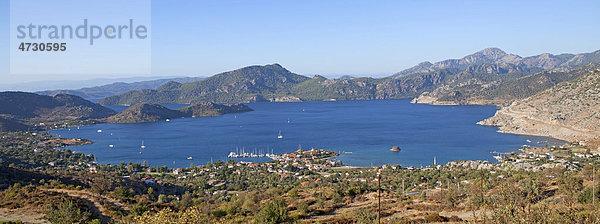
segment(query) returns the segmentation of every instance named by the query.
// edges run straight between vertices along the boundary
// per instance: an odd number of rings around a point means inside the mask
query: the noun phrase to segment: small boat
[[[187,160],[192,160],[194,158],[190,156],[191,157],[187,157]]]
[[[290,123],[290,119],[288,119],[287,123]]]
[[[139,151],[139,154],[142,154],[142,151]]]
[[[169,120],[167,117],[166,122],[170,122],[170,118]]]
[[[100,129],[98,129],[97,132],[100,133],[103,131]]]
[[[141,149],[145,149],[147,147],[144,145],[144,141],[142,139],[142,143],[140,147]]]
[[[398,152],[402,150],[397,146],[394,146],[389,150],[393,152]]]
[[[525,141],[529,143],[532,141],[528,139]]]
[[[110,144],[112,145],[109,145],[109,148],[114,148],[114,145]]]
[[[279,131],[279,133],[277,137],[279,139],[283,139],[283,134],[282,136],[281,131]]]

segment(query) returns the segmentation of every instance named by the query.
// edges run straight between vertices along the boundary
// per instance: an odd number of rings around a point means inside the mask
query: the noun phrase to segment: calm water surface
[[[559,141],[547,138],[497,133],[497,128],[477,125],[477,122],[493,115],[497,108],[493,106],[441,106],[410,104],[408,100],[376,100],[370,101],[308,102],[292,103],[252,103],[248,105],[256,111],[212,117],[171,119],[170,122],[163,121],[137,124],[101,124],[76,128],[54,130],[49,132],[63,137],[91,139],[95,144],[68,147],[75,151],[95,155],[99,163],[139,162],[144,161],[151,165],[178,167],[188,166],[192,163],[197,164],[205,164],[212,159],[226,161],[229,152],[238,150],[282,153],[294,151],[301,145],[304,150],[313,147],[337,151],[347,152],[338,157],[345,165],[364,166],[387,164],[397,164],[405,166],[424,166],[432,164],[435,156],[439,164],[455,160],[484,160],[493,161],[491,151],[506,152],[513,151],[525,144],[533,145]],[[402,152],[389,152],[391,146],[400,146]],[[264,159],[244,159],[244,161],[264,161]],[[177,108],[183,105],[166,105],[171,108]],[[123,110],[125,107],[111,107],[116,110]],[[279,131],[285,138],[277,139]],[[140,149],[143,140],[146,149]]]

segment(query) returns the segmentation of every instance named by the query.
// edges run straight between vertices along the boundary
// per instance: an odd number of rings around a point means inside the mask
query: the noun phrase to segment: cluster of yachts
[[[245,152],[245,150],[244,149],[238,150],[240,149],[236,149],[236,152],[230,152],[227,157],[230,158],[255,158],[268,157],[270,158],[275,156],[275,155],[271,149],[271,153],[264,153],[259,150],[257,152],[256,148],[253,152]]]
[[[274,152],[268,153],[255,152],[246,152],[242,149],[243,150],[236,150],[236,152],[230,152],[228,156],[226,157],[231,158],[256,158],[267,157],[271,158],[275,156],[276,155],[272,153]],[[140,146],[140,149],[139,154],[143,154],[141,149],[145,149],[146,147],[143,140]],[[284,138],[280,130],[277,136],[277,139],[282,139]],[[114,148],[115,146],[111,144],[107,146],[110,148]],[[97,130],[98,134],[104,132],[100,129]],[[190,157],[185,158],[188,160],[192,160],[194,158],[190,156]],[[168,122],[171,120],[167,119],[165,120]],[[288,119],[287,123],[290,123],[290,120]]]

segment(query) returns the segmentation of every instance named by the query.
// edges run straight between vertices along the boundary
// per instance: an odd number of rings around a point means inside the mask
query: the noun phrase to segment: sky
[[[309,75],[317,74],[333,77],[345,75],[385,77],[424,61],[434,62],[451,58],[459,58],[488,47],[497,47],[507,52],[523,56],[529,56],[545,53],[583,53],[600,50],[600,1],[553,1],[549,0],[513,1],[453,1],[447,0],[399,1],[332,1],[315,0],[293,1],[269,0],[241,1],[153,0],[151,6],[151,72],[142,74],[10,74],[10,49],[18,46],[10,46],[10,0],[0,0],[0,38],[0,84],[46,80],[79,80],[103,78],[119,78],[137,76],[206,76],[247,66],[278,63],[294,73]],[[123,66],[101,60],[87,61],[101,66]]]

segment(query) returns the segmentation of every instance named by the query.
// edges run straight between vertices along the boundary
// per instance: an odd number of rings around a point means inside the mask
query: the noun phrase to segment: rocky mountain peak
[[[502,50],[498,48],[493,47],[491,48],[486,48],[476,53],[479,53],[485,56],[492,57],[496,57],[498,58],[503,56],[507,54],[507,53]]]
[[[428,61],[425,61],[420,63],[416,66],[421,67],[428,67],[433,65],[432,63]]]
[[[488,63],[492,63],[500,59],[506,55],[507,55],[507,53],[498,48],[487,48],[473,54],[467,56],[462,59],[464,61],[463,63],[467,64]]]

